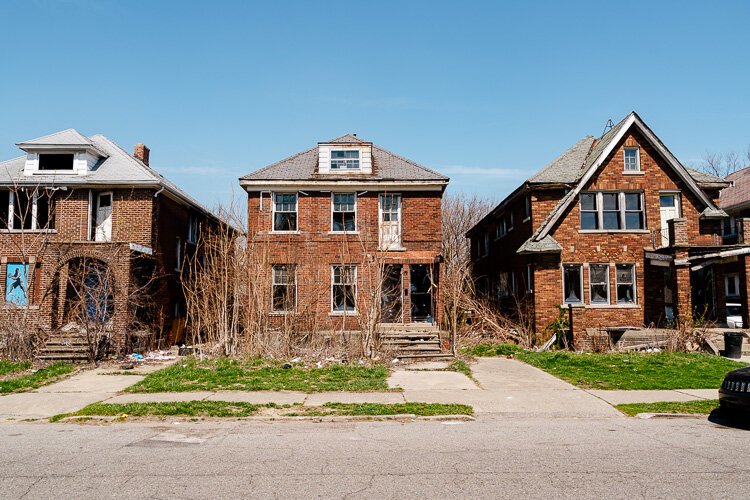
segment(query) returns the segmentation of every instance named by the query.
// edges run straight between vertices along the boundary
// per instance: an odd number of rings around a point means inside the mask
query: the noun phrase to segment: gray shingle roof
[[[317,146],[299,153],[241,177],[240,180],[256,181],[261,180],[287,181],[304,180],[346,180],[381,181],[385,180],[406,181],[434,181],[444,183],[448,181],[448,177],[442,175],[426,167],[373,144],[372,148],[373,174],[348,174],[344,176],[333,174],[324,175],[317,172],[318,162],[318,150]],[[339,143],[370,143],[350,134],[320,144]]]
[[[26,158],[23,156],[9,160],[0,163],[0,185],[89,186],[101,185],[112,186],[125,186],[144,185],[161,187],[200,211],[215,218],[212,212],[153,168],[145,164],[128,153],[118,145],[102,135],[95,135],[88,138],[72,129],[18,144],[32,146],[63,145],[57,141],[65,140],[67,145],[92,146],[107,156],[101,159],[87,175],[43,175],[36,174],[29,176],[23,174]]]
[[[592,146],[596,140],[593,136],[586,136],[577,143],[563,153],[541,170],[529,178],[527,182],[534,183],[575,183],[579,178],[579,172]]]

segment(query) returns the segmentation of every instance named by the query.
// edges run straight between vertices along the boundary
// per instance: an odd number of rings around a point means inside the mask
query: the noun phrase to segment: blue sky
[[[195,1],[3,0],[0,4],[0,118],[0,159],[19,156],[15,143],[73,126],[84,134],[103,133],[130,151],[134,143],[145,142],[152,150],[152,165],[207,205],[228,200],[239,176],[333,137],[352,132],[452,177],[450,189],[500,198],[584,135],[600,135],[608,118],[617,121],[634,109],[685,164],[696,164],[706,151],[745,150],[750,144],[750,29],[750,1],[496,2],[381,1],[373,2],[251,2]]]

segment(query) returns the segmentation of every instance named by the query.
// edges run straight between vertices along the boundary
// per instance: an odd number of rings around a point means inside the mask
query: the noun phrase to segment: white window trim
[[[331,210],[330,229],[329,233],[334,234],[357,234],[359,229],[358,222],[358,197],[356,192],[331,192]],[[334,201],[336,194],[350,194],[354,196],[354,231],[348,231],[344,230],[342,231],[336,231],[334,228],[334,206],[335,208]],[[400,213],[399,215],[399,224],[400,222]]]
[[[623,165],[624,173],[628,174],[633,173],[641,173],[640,148],[638,147],[623,147]],[[633,149],[636,153],[636,169],[626,169],[626,152],[629,151],[633,151]]]
[[[615,304],[620,305],[638,305],[637,282],[637,276],[636,267],[635,263],[621,262],[615,263]],[[632,272],[632,278],[633,302],[620,302],[617,297],[617,289],[620,284],[617,279],[617,265],[626,265],[631,266]]]
[[[648,232],[644,195],[643,191],[614,191],[605,190],[601,191],[583,191],[579,193],[579,198],[578,202],[579,210],[579,232],[586,233],[607,233],[611,232],[624,233],[631,233]],[[605,211],[603,208],[603,194],[618,194],[618,215],[621,229],[605,229],[603,222],[603,215]],[[626,210],[625,199],[627,194],[636,194],[640,195],[640,202],[641,210],[639,211],[643,216],[643,228],[637,229],[626,229],[626,213],[631,212],[635,213],[637,211],[630,211]],[[597,229],[582,229],[581,218],[583,213],[597,213]],[[592,194],[596,195],[596,210],[583,210],[580,196]]]
[[[600,263],[597,262],[588,264],[589,276],[589,304],[593,306],[602,306],[611,304],[611,296],[610,263]],[[592,287],[594,284],[592,278],[591,266],[604,266],[606,269],[606,278],[605,282],[606,288],[606,302],[594,302],[593,299]],[[595,284],[601,284],[600,282]]]
[[[585,303],[584,288],[583,264],[573,263],[564,263],[561,267],[561,271],[562,285],[561,289],[562,295],[562,303],[566,305],[568,304],[577,305],[582,305]],[[565,297],[565,267],[579,267],[579,291],[580,301],[574,302],[568,302]]]
[[[731,274],[726,274],[724,282],[725,286],[725,298],[737,298],[741,296],[740,292],[739,275],[738,273],[729,273]],[[729,292],[729,279],[732,278],[734,282],[735,288],[738,293],[730,295]]]
[[[298,296],[298,289],[297,266],[294,264],[272,264],[271,305],[271,314],[282,314],[293,313],[297,310]],[[294,277],[293,288],[294,286],[294,304],[292,305],[292,309],[288,309],[278,310],[274,308],[274,290],[276,286],[289,286],[285,284],[276,283],[275,278],[276,280],[275,267],[278,266],[286,266],[293,269]]]
[[[330,309],[330,314],[333,315],[349,316],[358,314],[358,266],[355,264],[333,264],[331,266]],[[335,301],[334,292],[335,286],[347,286],[344,284],[339,284],[335,283],[335,275],[334,271],[335,267],[348,267],[353,268],[354,292],[354,310],[349,311],[345,309],[341,310],[335,310]]]
[[[56,176],[61,175],[78,175],[78,171],[76,167],[76,162],[78,159],[78,152],[73,152],[64,150],[54,151],[53,150],[36,153],[36,168],[32,173],[36,175],[52,175]],[[73,157],[73,165],[71,169],[51,169],[43,170],[40,168],[41,164],[41,156],[46,154],[71,154]]]
[[[271,193],[271,205],[272,209],[271,226],[271,233],[290,234],[294,234],[299,233],[300,224],[299,215],[299,192],[297,191],[292,192],[284,191],[275,191]],[[277,212],[276,208],[275,197],[278,194],[295,194],[295,209],[294,213],[296,214],[296,229],[292,230],[275,230],[275,215]],[[291,212],[279,212],[282,213],[293,213]]]
[[[37,207],[39,192],[35,189],[31,195],[31,229],[24,229],[23,227],[15,228],[15,224],[17,222],[23,226],[22,221],[16,221],[15,218],[15,191],[9,191],[9,198],[7,210],[8,218],[8,230],[18,232],[27,231],[45,231],[45,228],[38,228],[38,205]]]

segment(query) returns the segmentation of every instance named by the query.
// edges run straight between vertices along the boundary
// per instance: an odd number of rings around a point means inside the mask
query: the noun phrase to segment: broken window
[[[563,283],[564,303],[569,304],[578,304],[582,302],[582,266],[579,264],[567,264],[563,266]]]
[[[274,208],[273,231],[297,231],[297,206],[298,198],[297,193],[274,193]]]
[[[634,264],[616,264],[617,302],[621,304],[635,303],[636,296],[635,291],[635,279]]]
[[[590,294],[590,303],[595,304],[609,304],[609,264],[590,264],[589,268]]]
[[[356,231],[356,197],[355,193],[333,193],[332,220],[332,231],[337,232]]]
[[[55,171],[60,170],[73,170],[74,164],[74,154],[43,153],[39,155],[39,170]]]
[[[332,310],[335,312],[352,312],[356,311],[356,266],[344,265],[335,265],[332,270]]]
[[[272,311],[277,312],[293,311],[296,303],[296,266],[287,264],[274,265],[272,271]]]

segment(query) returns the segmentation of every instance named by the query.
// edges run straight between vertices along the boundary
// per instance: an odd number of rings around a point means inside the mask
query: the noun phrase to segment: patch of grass
[[[21,361],[17,362],[0,360],[0,376],[2,376],[13,373],[26,370],[31,368],[31,362],[27,361]]]
[[[230,417],[239,417],[250,416],[257,412],[260,408],[267,405],[261,405],[242,402],[207,401],[185,401],[181,402],[159,402],[119,404],[111,403],[93,403],[73,413],[62,414],[51,417],[49,421],[54,422],[66,417],[91,416],[113,416],[117,417],[126,416],[140,417],[147,416]]]
[[[324,408],[330,409],[339,415],[388,415],[411,414],[422,416],[449,415],[473,415],[473,409],[470,405],[456,404],[430,403],[418,403],[414,402],[390,404],[372,403],[329,403],[324,403]]]
[[[125,390],[131,392],[174,392],[197,391],[236,390],[244,391],[285,390],[308,392],[337,391],[389,391],[387,384],[388,369],[382,365],[369,366],[351,365],[333,365],[321,368],[309,368],[296,365],[284,370],[280,361],[254,359],[245,361],[222,358],[218,359],[199,361],[194,358],[187,358],[186,360],[150,374],[142,381]]]
[[[470,348],[466,348],[462,351],[468,355],[480,357],[506,356],[515,355],[520,352],[523,352],[523,349],[517,345],[505,343],[495,344],[486,343],[484,344],[479,344]]]
[[[524,351],[517,354],[517,358],[579,387],[610,390],[687,389],[700,389],[719,388],[726,372],[747,365],[721,357],[697,353],[612,353],[608,354],[578,353],[563,351],[533,352]]]
[[[465,375],[469,378],[473,379],[472,371],[469,365],[464,361],[460,359],[456,359],[448,366],[448,370],[457,372],[461,373]]]
[[[0,381],[0,393],[6,393],[19,392],[31,390],[53,382],[60,377],[73,371],[76,367],[72,364],[63,362],[56,362],[33,373],[15,378],[12,378]]]
[[[634,416],[640,413],[673,413],[696,414],[709,414],[719,407],[719,400],[694,400],[696,401],[641,403],[616,405],[615,408],[630,416]]]

